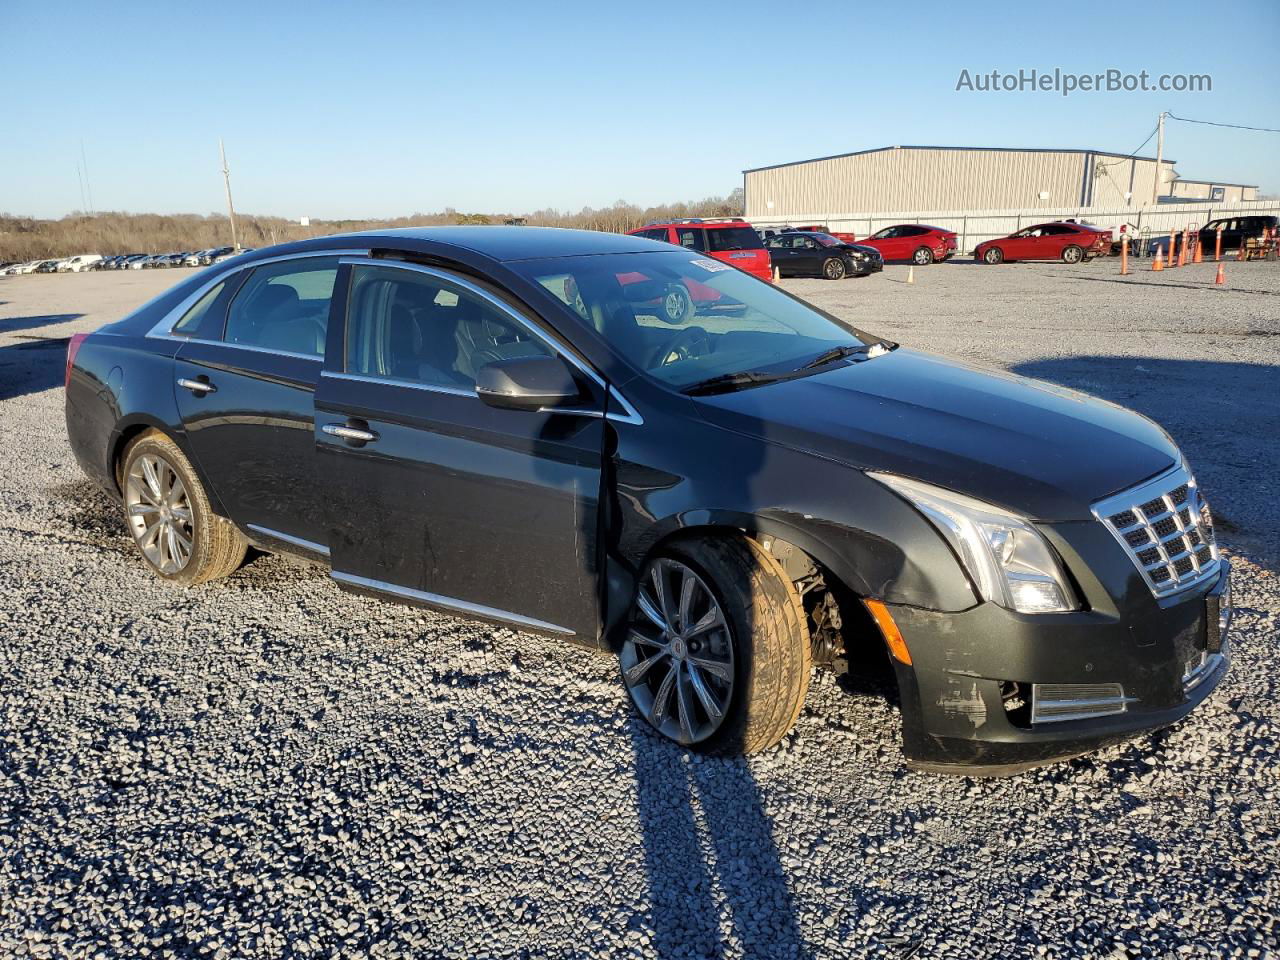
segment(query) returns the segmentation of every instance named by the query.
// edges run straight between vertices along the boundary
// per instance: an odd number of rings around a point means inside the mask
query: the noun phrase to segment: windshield
[[[791,373],[838,347],[859,348],[881,341],[794,297],[721,261],[680,251],[633,254],[599,255],[515,262],[509,265],[544,287],[610,343],[636,367],[669,386],[679,389],[719,376],[746,372]]]

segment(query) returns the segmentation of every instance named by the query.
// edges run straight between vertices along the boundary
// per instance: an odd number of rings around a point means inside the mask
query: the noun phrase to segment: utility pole
[[[91,184],[87,163],[83,138],[81,141],[81,164],[83,171],[85,190],[87,198],[88,212],[90,216],[94,216],[94,206],[92,197]]]
[[[219,143],[226,196],[234,250],[239,250],[236,228],[235,216],[229,179],[229,170],[226,159],[225,150],[221,137]]]
[[[1152,206],[1157,205],[1162,174],[1164,135],[1164,128],[1166,112],[1160,112],[1158,119],[1156,170],[1153,183],[1152,200]]]

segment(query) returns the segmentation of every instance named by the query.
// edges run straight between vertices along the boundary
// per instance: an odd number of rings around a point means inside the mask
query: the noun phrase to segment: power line
[[[1258,127],[1227,123],[1199,120],[1179,117],[1168,112],[1167,116],[1171,119],[1178,120],[1184,122],[1245,130],[1259,132],[1265,132],[1280,133],[1280,129]]]
[[[1152,129],[1148,137],[1132,151],[1120,159],[1106,163],[1100,162],[1098,166],[1105,167],[1120,164],[1132,159],[1136,159],[1137,152],[1147,145],[1156,134],[1158,129],[1158,125]]]

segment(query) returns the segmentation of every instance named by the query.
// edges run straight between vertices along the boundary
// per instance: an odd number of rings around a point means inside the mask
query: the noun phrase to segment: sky
[[[1280,45],[1280,1],[1105,4],[928,4],[736,2],[556,3],[307,2],[6,3],[0,15],[0,212],[55,218],[87,206],[77,168],[83,157],[94,210],[209,213],[226,210],[217,141],[225,139],[237,211],[290,217],[373,218],[434,211],[509,212],[606,206],[621,199],[643,205],[721,195],[740,185],[746,168],[891,145],[1015,146],[1133,151],[1151,133],[1161,110],[1194,119],[1280,129],[1280,86],[1274,82]],[[1184,178],[1250,183],[1280,194],[1280,135],[1169,121],[1165,152]],[[961,74],[1070,71],[1211,75],[1212,92],[984,92],[956,89]]]

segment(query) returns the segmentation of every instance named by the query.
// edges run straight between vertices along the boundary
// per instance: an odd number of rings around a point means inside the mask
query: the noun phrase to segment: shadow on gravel
[[[0,318],[0,333],[10,333],[69,322],[78,319],[85,315],[82,313],[68,313],[64,314]]]
[[[793,899],[773,834],[774,822],[763,807],[758,786],[746,760],[705,757],[682,750],[654,733],[640,717],[634,715],[630,725],[636,765],[638,814],[642,829],[655,955],[663,960],[681,957],[716,959],[726,956],[805,957],[807,953],[795,920]],[[730,928],[736,945],[725,944],[723,926]]]
[[[32,393],[42,392],[62,384],[64,378],[66,349],[69,338],[33,340],[0,347],[0,401]]]
[[[1144,357],[1080,356],[1032,361],[1012,366],[1012,372],[1090,393],[1140,412],[1165,428],[1186,455],[1211,506],[1221,538],[1258,554],[1255,558],[1275,570],[1280,568],[1280,519],[1268,494],[1280,471],[1280,397],[1280,364],[1207,362]]]
[[[1265,295],[1280,296],[1280,291],[1251,288],[1241,288],[1228,284],[1220,287],[1215,284],[1212,278],[1199,283],[1147,281],[1126,279],[1115,277],[1098,277],[1075,275],[1067,275],[1067,279],[1091,282],[1101,282],[1175,289],[1179,288],[1224,293],[1241,293],[1253,295],[1260,294]]]
[[[123,520],[122,507],[94,483],[86,478],[64,482],[45,488],[49,504],[55,520],[64,525],[68,532],[93,545],[109,549],[132,551],[132,543]]]

